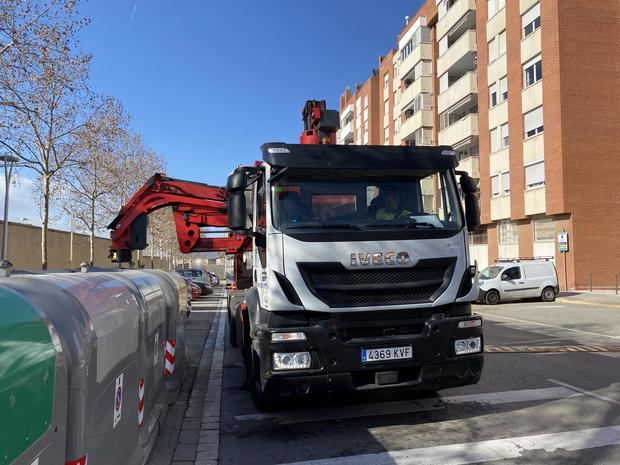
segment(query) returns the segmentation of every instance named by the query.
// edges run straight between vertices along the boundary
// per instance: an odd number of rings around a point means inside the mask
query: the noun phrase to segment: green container
[[[0,288],[0,465],[8,465],[26,450],[46,432],[51,423],[54,391],[56,351],[46,323],[29,303],[13,292],[4,288]]]

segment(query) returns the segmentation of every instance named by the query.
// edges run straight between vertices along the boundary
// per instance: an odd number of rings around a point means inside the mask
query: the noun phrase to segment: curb
[[[603,308],[607,308],[620,309],[620,305],[589,302],[579,301],[574,301],[569,299],[563,298],[557,298],[556,301],[560,303],[569,304],[588,306]]]

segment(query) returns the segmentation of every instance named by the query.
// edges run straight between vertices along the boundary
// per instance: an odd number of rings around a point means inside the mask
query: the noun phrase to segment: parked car
[[[213,288],[212,283],[211,276],[208,271],[198,268],[193,268],[191,269],[181,269],[175,270],[180,274],[186,278],[190,279],[193,283],[199,286],[201,290],[201,295],[209,295],[213,293]]]
[[[190,282],[190,288],[192,301],[198,299],[201,295],[202,293],[200,288],[197,284],[193,283]]]
[[[493,306],[501,301],[538,298],[546,302],[554,301],[559,291],[559,287],[556,269],[551,259],[515,259],[513,260],[499,261],[481,271],[479,278],[479,284],[480,288],[479,301]]]

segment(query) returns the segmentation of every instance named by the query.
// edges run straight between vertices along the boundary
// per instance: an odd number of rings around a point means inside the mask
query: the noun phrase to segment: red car
[[[198,299],[201,295],[201,290],[200,288],[197,284],[191,283],[189,285],[191,292],[192,300],[194,300]]]

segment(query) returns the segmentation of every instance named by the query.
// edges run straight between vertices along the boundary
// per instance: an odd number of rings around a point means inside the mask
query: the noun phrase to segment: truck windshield
[[[283,231],[291,230],[334,229],[352,230],[411,229],[430,230],[447,229],[458,230],[463,227],[457,190],[449,171],[417,170],[364,170],[336,169],[330,170],[290,169],[272,185],[273,224],[276,228]]]

